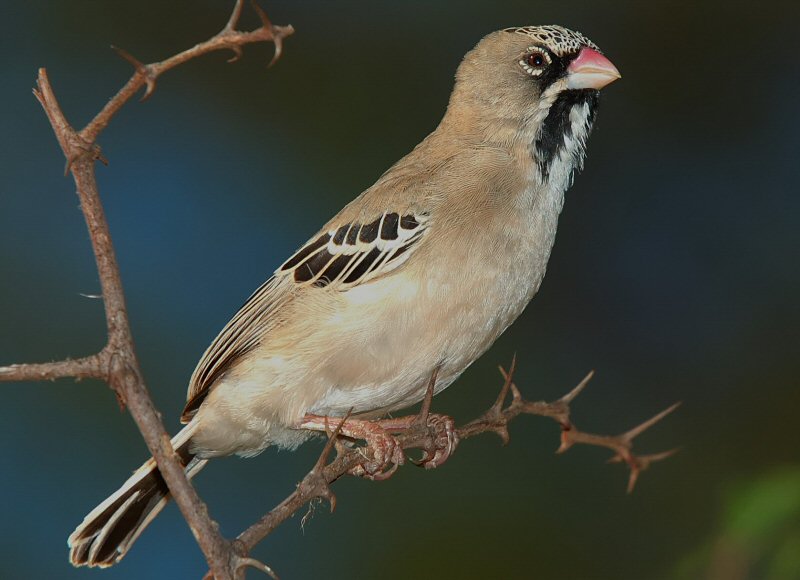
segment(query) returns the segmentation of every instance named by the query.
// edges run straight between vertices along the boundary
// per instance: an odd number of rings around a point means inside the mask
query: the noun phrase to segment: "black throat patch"
[[[599,91],[590,89],[584,90],[566,90],[560,93],[550,108],[539,133],[532,146],[532,154],[535,158],[543,181],[548,178],[553,163],[565,145],[566,138],[571,137],[573,131],[570,114],[574,106],[588,105],[587,128],[587,135],[590,130],[595,117],[599,102]],[[575,161],[579,162],[583,155],[582,146],[580,150],[575,151]]]

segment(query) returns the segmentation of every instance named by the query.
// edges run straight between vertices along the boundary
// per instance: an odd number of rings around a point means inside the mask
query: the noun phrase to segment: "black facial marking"
[[[389,213],[385,215],[381,232],[381,239],[389,241],[392,240],[397,239],[398,235],[398,229],[399,215],[396,213]]]
[[[559,79],[565,74],[570,62],[577,56],[577,53],[559,57],[557,56],[545,46],[539,46],[539,50],[547,53],[550,57],[551,61],[549,65],[543,68],[541,74],[531,79],[539,85],[539,91],[541,95],[553,82]]]
[[[285,271],[291,269],[301,262],[314,251],[328,243],[330,236],[329,234],[323,234],[323,235],[299,250],[296,254],[281,267],[281,271]]]
[[[566,90],[559,95],[551,106],[547,116],[543,122],[541,130],[533,145],[537,163],[543,179],[548,178],[550,168],[558,153],[564,146],[566,137],[572,136],[572,127],[570,121],[570,113],[573,107],[587,103],[589,107],[589,115],[587,121],[589,125],[593,122],[599,100],[599,91],[591,89],[584,90]]]
[[[377,247],[371,250],[364,258],[344,279],[344,283],[351,283],[356,281],[366,274],[369,269],[375,261],[380,256],[381,252]]]
[[[361,242],[370,243],[374,241],[377,237],[379,229],[380,223],[380,217],[374,221],[368,224],[363,225],[360,232],[359,239]]]

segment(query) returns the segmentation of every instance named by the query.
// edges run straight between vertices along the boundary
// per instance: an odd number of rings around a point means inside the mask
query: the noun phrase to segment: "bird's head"
[[[621,77],[615,66],[603,55],[598,47],[582,34],[558,25],[507,28],[487,35],[465,56],[456,73],[456,83],[448,110],[449,116],[466,129],[482,133],[482,138],[500,141],[523,140],[530,145],[544,177],[555,158],[561,154],[570,167],[580,166],[584,145],[594,119],[598,103],[599,89]]]
[[[563,92],[583,91],[586,96],[596,96],[597,91],[621,76],[615,66],[603,55],[598,47],[582,34],[559,26],[552,25],[509,28],[492,33],[483,38],[464,58],[457,71],[453,104],[484,107],[487,113],[507,113],[506,118],[525,116],[537,110],[545,111]]]

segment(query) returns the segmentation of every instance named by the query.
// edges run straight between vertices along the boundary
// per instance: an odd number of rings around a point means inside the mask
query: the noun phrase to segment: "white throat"
[[[558,111],[560,118],[547,118],[551,108],[560,106],[556,102],[556,95],[552,95],[541,111],[537,111],[539,130],[528,147],[533,159],[523,203],[528,207],[527,217],[532,223],[529,249],[532,253],[530,258],[534,267],[529,291],[531,296],[538,290],[555,240],[558,218],[563,207],[566,190],[571,186],[575,171],[582,168],[586,145],[594,117],[592,103],[580,101]],[[547,136],[541,136],[544,130],[551,131]]]

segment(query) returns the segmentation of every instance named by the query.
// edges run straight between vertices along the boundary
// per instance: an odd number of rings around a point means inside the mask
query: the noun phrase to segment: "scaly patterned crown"
[[[598,47],[581,33],[556,25],[546,25],[542,26],[514,27],[504,29],[504,32],[525,35],[546,46],[550,49],[558,56],[562,56],[576,52],[585,46],[589,47],[602,53]]]

